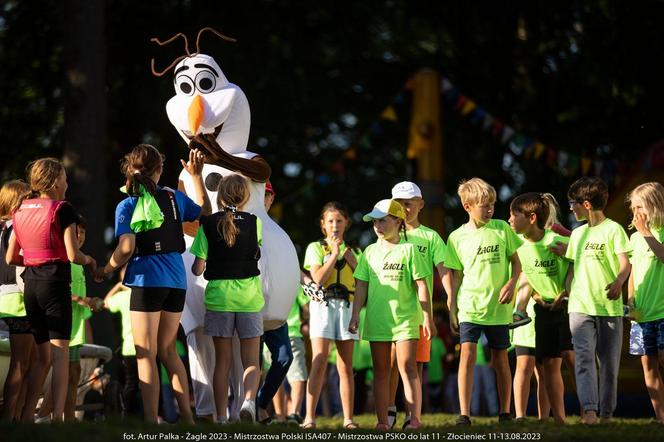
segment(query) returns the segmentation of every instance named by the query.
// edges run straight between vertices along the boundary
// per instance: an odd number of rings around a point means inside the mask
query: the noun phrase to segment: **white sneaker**
[[[52,420],[50,412],[48,415],[41,417],[35,415],[34,423],[37,424],[51,423]]]
[[[225,425],[229,423],[229,421],[227,417],[225,416],[221,416],[219,417],[218,417],[215,423],[221,425]]]
[[[255,423],[255,416],[256,408],[254,400],[245,400],[241,408],[240,413],[240,422],[248,422]]]

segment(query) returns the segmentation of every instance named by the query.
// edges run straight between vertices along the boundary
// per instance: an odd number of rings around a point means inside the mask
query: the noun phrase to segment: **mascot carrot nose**
[[[204,100],[200,95],[196,95],[193,99],[188,109],[188,120],[191,134],[193,136],[197,135],[202,121],[203,121],[205,112],[205,104]]]

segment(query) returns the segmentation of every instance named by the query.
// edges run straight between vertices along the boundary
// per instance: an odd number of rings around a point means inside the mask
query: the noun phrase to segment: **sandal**
[[[509,329],[513,329],[527,324],[531,322],[532,318],[529,317],[526,312],[516,311],[513,313],[513,317],[516,317],[520,319],[515,320],[507,326]]]
[[[352,430],[359,429],[359,425],[353,421],[351,420],[344,420],[343,428],[347,430]]]
[[[305,421],[299,426],[303,429],[307,430],[311,430],[316,429],[316,425],[315,421]]]
[[[376,432],[377,431],[386,432],[390,430],[390,426],[386,423],[377,423],[375,427]]]

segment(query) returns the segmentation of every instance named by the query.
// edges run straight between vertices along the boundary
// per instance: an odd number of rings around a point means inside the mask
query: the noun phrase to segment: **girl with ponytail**
[[[213,386],[218,423],[227,423],[228,391],[229,372],[232,362],[232,338],[236,331],[240,340],[245,394],[240,412],[241,420],[251,422],[256,421],[255,402],[260,378],[259,361],[260,338],[263,334],[263,321],[261,311],[264,305],[264,299],[258,266],[262,241],[261,219],[243,210],[250,197],[249,183],[241,175],[229,175],[221,179],[218,188],[218,205],[222,210],[212,215],[201,218],[201,223],[190,252],[196,257],[192,266],[192,272],[197,276],[203,274],[208,283],[205,292],[204,302],[206,309],[204,324],[204,334],[212,336],[215,349],[215,370],[213,378]]]
[[[130,308],[132,332],[136,349],[136,357],[144,409],[144,421],[158,422],[159,378],[156,362],[157,353],[167,371],[178,403],[181,421],[193,424],[189,396],[187,374],[175,346],[178,327],[184,305],[187,282],[182,255],[185,249],[182,226],[183,222],[196,221],[200,216],[211,212],[209,199],[203,185],[202,172],[205,157],[197,150],[190,150],[188,162],[181,160],[182,166],[192,177],[196,190],[196,201],[192,200],[182,192],[158,185],[163,169],[164,157],[155,147],[147,144],[140,144],[124,157],[121,166],[125,179],[124,191],[129,195],[117,205],[115,220],[115,235],[118,239],[118,244],[107,264],[97,272],[97,281],[128,263],[122,283],[131,288]]]

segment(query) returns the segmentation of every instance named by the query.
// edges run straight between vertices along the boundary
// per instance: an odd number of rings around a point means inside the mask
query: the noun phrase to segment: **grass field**
[[[525,422],[498,425],[495,418],[474,418],[472,427],[459,428],[454,425],[456,416],[441,414],[424,415],[423,421],[426,426],[421,432],[413,433],[394,432],[378,433],[371,431],[375,423],[375,415],[360,415],[355,419],[363,429],[345,433],[341,428],[341,419],[319,418],[317,431],[303,431],[296,427],[279,425],[257,426],[242,424],[222,426],[210,424],[199,424],[195,426],[177,425],[147,425],[137,421],[112,421],[89,423],[24,425],[0,423],[0,442],[18,441],[22,442],[45,441],[70,442],[96,442],[133,440],[178,441],[190,440],[197,441],[275,440],[280,441],[317,440],[403,440],[408,441],[465,440],[590,441],[616,441],[631,442],[664,440],[664,426],[647,419],[617,419],[609,425],[587,426],[578,424],[578,417],[570,417],[566,425],[557,425],[552,422],[541,423],[534,419]]]

